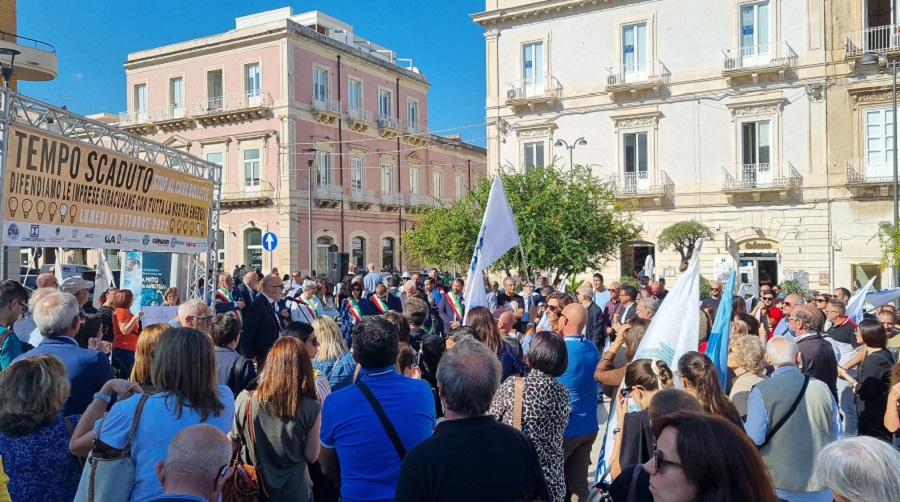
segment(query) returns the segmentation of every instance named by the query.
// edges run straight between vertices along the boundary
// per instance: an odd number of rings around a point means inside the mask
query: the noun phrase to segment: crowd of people
[[[163,295],[179,314],[167,323],[144,326],[130,290],[109,289],[100,295],[97,313],[84,312],[91,282],[41,275],[32,294],[17,282],[0,280],[0,500],[103,500],[87,493],[117,493],[129,500],[414,501],[504,500],[513,501],[879,501],[899,500],[900,367],[893,306],[884,305],[858,323],[847,315],[850,292],[840,287],[832,295],[810,294],[808,299],[764,285],[757,296],[736,297],[716,283],[700,304],[699,350],[686,353],[672,363],[638,356],[638,349],[668,293],[663,280],[605,284],[600,273],[570,294],[514,277],[486,286],[487,305],[466,309],[465,280],[439,273],[383,275],[371,266],[335,285],[322,276],[218,272],[217,288],[203,293],[207,300],[183,300],[173,287]],[[726,385],[703,347],[723,301],[733,302]],[[613,439],[605,472],[594,472],[601,425],[597,407],[608,407]],[[110,480],[111,464],[96,460],[125,460],[133,474]]]

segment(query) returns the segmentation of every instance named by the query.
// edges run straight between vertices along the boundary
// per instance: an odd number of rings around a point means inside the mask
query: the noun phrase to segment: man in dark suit
[[[72,294],[54,291],[37,302],[33,309],[35,322],[43,338],[42,342],[35,348],[20,356],[17,360],[37,355],[48,354],[58,357],[66,368],[67,377],[70,382],[70,393],[62,411],[64,416],[83,413],[106,382],[114,378],[113,371],[108,358],[103,352],[81,348],[74,339],[80,328],[81,321],[78,302]],[[108,396],[100,397],[108,400]]]
[[[259,295],[257,288],[259,280],[257,274],[254,272],[248,272],[244,274],[241,282],[237,285],[237,289],[240,290],[242,298],[246,306],[249,306]]]
[[[592,286],[588,284],[583,284],[576,291],[579,302],[587,309],[587,321],[584,333],[587,339],[591,341],[602,351],[604,346],[606,337],[605,324],[603,309],[593,301],[594,295],[594,290]]]
[[[626,324],[628,321],[637,316],[636,305],[636,301],[638,298],[638,289],[629,284],[623,284],[620,289],[620,298],[622,306],[619,322],[621,324]]]
[[[279,276],[267,275],[262,279],[262,289],[253,302],[245,311],[243,332],[239,344],[241,354],[256,361],[259,367],[263,366],[268,352],[279,337],[282,329],[283,316],[278,312],[278,303],[283,293],[283,281]]]
[[[399,313],[403,311],[401,300],[396,296],[388,293],[387,288],[384,284],[378,284],[375,289],[375,294],[369,297],[367,303],[359,305],[363,309],[363,315],[380,315],[384,313],[388,310],[392,310]]]
[[[445,333],[449,333],[454,329],[458,328],[462,323],[463,318],[465,314],[465,303],[463,298],[464,282],[462,279],[455,279],[451,286],[451,291],[445,294],[444,300],[439,304],[439,315],[443,322]]]

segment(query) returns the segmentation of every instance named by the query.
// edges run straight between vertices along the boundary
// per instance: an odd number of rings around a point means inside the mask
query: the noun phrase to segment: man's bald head
[[[565,319],[562,330],[562,335],[571,335],[582,334],[586,324],[587,312],[584,306],[579,303],[572,303],[565,307],[562,312],[562,315]]]
[[[157,462],[156,469],[157,476],[164,489],[164,493],[203,496],[215,495],[209,500],[216,500],[219,492],[228,476],[219,476],[221,469],[229,465],[232,454],[232,446],[226,435],[217,428],[207,424],[197,424],[182,429],[171,441],[167,451],[166,460]],[[216,493],[205,493],[216,482]],[[184,493],[189,490],[193,493]]]
[[[504,311],[499,317],[498,322],[498,328],[501,334],[505,334],[509,332],[513,327],[515,323],[515,319],[513,313],[508,311]]]
[[[280,277],[273,275],[266,275],[262,280],[261,289],[262,293],[274,300],[280,299],[280,294],[283,287],[283,282]]]
[[[55,275],[51,273],[42,273],[37,276],[35,283],[38,288],[50,288],[57,289],[59,286],[58,281]]]

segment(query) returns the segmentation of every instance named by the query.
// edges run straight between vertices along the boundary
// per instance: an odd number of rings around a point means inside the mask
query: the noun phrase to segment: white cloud
[[[82,81],[83,77],[83,74],[81,73],[75,73],[71,75],[71,78],[76,81]]]

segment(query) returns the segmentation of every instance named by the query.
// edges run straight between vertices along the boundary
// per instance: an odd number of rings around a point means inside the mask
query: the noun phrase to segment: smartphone
[[[630,399],[630,390],[628,389],[622,389],[621,391],[621,395],[623,399]]]

